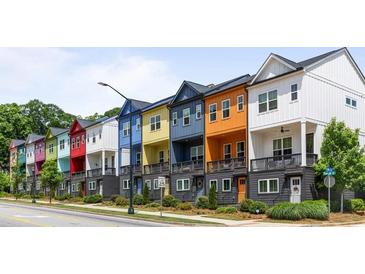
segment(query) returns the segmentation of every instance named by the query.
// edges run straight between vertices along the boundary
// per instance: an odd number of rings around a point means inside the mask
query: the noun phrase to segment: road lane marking
[[[48,216],[42,215],[13,215],[13,217],[18,218],[49,218]]]
[[[27,224],[29,225],[29,224],[34,226],[49,227],[49,225],[39,223],[31,221],[32,220],[21,218],[13,217],[9,217],[9,219],[15,221]]]

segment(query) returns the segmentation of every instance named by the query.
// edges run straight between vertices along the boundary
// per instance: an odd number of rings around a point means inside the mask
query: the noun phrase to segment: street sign
[[[335,178],[332,176],[326,176],[324,180],[324,183],[327,188],[332,188],[335,184]]]
[[[323,174],[326,176],[335,176],[336,174],[336,173],[335,169],[331,167],[327,167]]]
[[[166,187],[165,186],[165,177],[158,177],[158,183],[160,188]]]

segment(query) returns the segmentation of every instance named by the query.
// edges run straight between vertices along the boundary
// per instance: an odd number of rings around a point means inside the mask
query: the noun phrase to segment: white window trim
[[[246,156],[246,145],[245,141],[237,141],[236,144],[236,158],[238,158],[238,145],[239,143],[243,143],[243,152],[244,156],[243,158],[247,157]]]
[[[183,123],[183,126],[189,126],[191,123],[191,113],[190,108],[187,108],[183,109],[183,115],[182,119]],[[184,111],[186,110],[189,110],[189,115],[185,117],[184,115]],[[185,124],[185,118],[189,118],[189,123]]]
[[[161,130],[161,116],[162,115],[158,114],[150,117],[150,132],[154,132],[160,130]],[[160,126],[159,130],[158,128],[157,130],[157,120],[156,118],[158,117],[160,117],[160,122],[159,120]],[[153,130],[151,129],[152,125],[152,124],[156,125],[155,126],[155,129]],[[152,123],[152,118],[155,118],[155,120],[155,121],[156,122]]]
[[[160,189],[159,184],[159,180],[158,179],[154,179],[153,182],[153,189],[155,190],[159,190]]]
[[[260,115],[269,113],[273,112],[278,111],[279,107],[278,102],[279,104],[278,95],[278,89],[272,89],[272,90],[258,94],[258,99],[257,104],[258,102],[258,114]],[[269,93],[275,91],[276,91],[277,95],[276,99],[277,103],[277,108],[275,109],[270,110],[269,107],[269,102],[275,100],[269,100]],[[260,112],[259,107],[260,104],[259,100],[259,96],[266,93],[266,98],[267,110],[263,112]]]
[[[217,179],[214,179],[210,180],[209,181],[209,188],[210,190],[212,186],[212,182],[214,181],[216,184],[216,192],[218,192],[218,180]]]
[[[221,104],[222,120],[228,119],[231,117],[230,113],[231,115],[230,108],[231,108],[230,99],[224,99],[226,100],[222,100]],[[224,111],[224,110],[228,110],[226,109],[224,109],[223,106],[224,102],[225,102],[228,101],[229,103],[229,109],[228,107],[229,116],[227,117],[223,117]]]
[[[122,183],[123,185],[122,184],[123,189],[130,189],[130,180],[128,179],[123,179]],[[127,182],[127,185],[125,185],[125,182]]]
[[[230,178],[223,178],[221,182],[222,186],[222,192],[231,192],[232,188],[232,179]],[[225,180],[229,180],[230,184],[229,183],[230,187],[229,190],[224,190],[224,182]]]
[[[209,116],[209,121],[210,123],[218,121],[217,120],[217,103],[213,103],[209,105],[209,110],[208,108],[209,112],[208,114]],[[211,116],[210,107],[212,106],[215,105],[215,109],[216,109],[214,113],[216,114],[216,119],[215,120],[211,120]]]
[[[164,150],[160,150],[158,153],[158,157],[159,163],[160,163],[164,163],[165,161],[165,155]],[[163,155],[163,161],[161,162],[161,158],[160,155],[161,151]]]
[[[136,164],[137,162],[137,157],[138,159],[137,155],[139,155],[139,159],[140,165],[142,161],[141,156],[141,152],[136,152]]]
[[[237,98],[237,111],[239,112],[243,112],[244,110],[244,95],[238,95]],[[242,110],[239,109],[239,98],[241,98],[242,96]]]
[[[290,102],[293,103],[298,101],[299,99],[299,91],[298,93],[299,89],[299,85],[297,83],[293,83],[291,84],[290,85]],[[297,93],[297,99],[293,100],[292,99],[292,95],[293,93]],[[296,91],[292,91],[292,87],[293,85],[297,85],[297,89]]]
[[[130,123],[128,120],[126,123],[125,121],[122,125],[122,131],[123,137],[129,136],[130,132]],[[125,126],[126,124],[126,128]],[[126,134],[125,132],[126,130]]]
[[[172,115],[172,126],[177,126],[178,124],[178,117],[177,112],[173,112]],[[176,115],[176,119],[175,118]],[[175,122],[176,121],[176,124]]]
[[[195,116],[196,120],[200,120],[202,117],[202,104],[197,104],[195,107]],[[200,106],[200,110],[198,112],[198,106]],[[200,113],[200,117],[198,117],[198,113]]]
[[[358,101],[355,99],[349,96],[346,96],[345,101],[345,106],[349,107],[353,109],[357,109]],[[356,106],[355,108],[352,104],[354,100],[356,102]],[[350,100],[350,104],[351,105],[347,104],[346,100],[347,101],[348,98]]]
[[[290,154],[293,154],[293,139],[294,141],[293,135],[288,135],[281,137],[277,138],[273,138],[272,140],[272,144],[273,146],[273,141],[276,140],[282,139],[281,140],[281,156],[284,156],[284,150],[283,143],[283,139],[290,138],[291,138],[291,147],[292,153]],[[277,157],[275,156],[274,155],[274,149],[272,145],[272,157]],[[288,149],[287,147],[286,149]]]
[[[142,118],[138,117],[136,119],[136,131],[140,131],[141,129],[141,119]],[[137,122],[138,120],[138,124]]]
[[[177,179],[176,182],[176,191],[180,192],[185,191],[189,191],[190,189],[190,179],[188,178],[184,178],[180,179]],[[188,187],[186,190],[184,187],[184,181],[188,180],[186,181],[188,181]],[[182,189],[179,190],[178,187],[178,181],[181,181]]]
[[[204,149],[203,145],[199,145],[197,146],[192,146],[190,149],[190,157],[191,155],[190,159],[192,162],[193,154],[193,149],[196,149],[197,151],[196,157],[198,161],[199,156],[202,156],[202,160],[204,157]],[[202,147],[202,154],[200,155],[198,154],[199,150],[199,147]]]
[[[272,194],[279,193],[280,191],[279,178],[270,178],[266,179],[262,179],[258,180],[258,194]],[[276,180],[277,184],[277,191],[273,192],[270,192],[270,180]],[[261,181],[266,181],[267,186],[267,190],[269,191],[266,192],[260,192],[260,182],[263,182]]]
[[[151,180],[145,180],[145,183],[149,189],[150,191],[152,189]]]
[[[96,181],[89,181],[88,185],[89,183],[89,190],[96,190]]]
[[[227,144],[223,144],[223,161],[225,158],[225,154],[226,156],[225,151],[225,147],[226,145],[230,145],[230,158],[229,159],[233,158],[232,157],[232,143],[225,143]]]

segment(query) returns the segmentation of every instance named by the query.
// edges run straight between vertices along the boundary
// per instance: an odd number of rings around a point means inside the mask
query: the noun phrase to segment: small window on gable
[[[175,126],[177,125],[177,112],[173,112],[172,115],[172,125]]]

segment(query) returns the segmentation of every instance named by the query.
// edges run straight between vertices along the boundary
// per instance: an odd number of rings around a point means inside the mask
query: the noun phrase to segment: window
[[[277,109],[277,103],[278,105],[277,98],[277,90],[276,90],[261,94],[257,97],[259,97],[259,113],[261,113],[272,110]]]
[[[150,119],[150,130],[153,131],[159,130],[161,126],[160,117],[160,115],[155,115],[157,116],[152,116]]]
[[[217,104],[215,103],[210,105],[209,106],[209,121],[211,122],[216,121],[216,120]]]
[[[236,147],[237,158],[240,158],[241,159],[245,157],[245,142],[241,141],[242,142],[237,142],[237,149]]]
[[[61,140],[60,141],[60,150],[66,149],[65,148],[65,140],[63,139]]]
[[[106,170],[108,167],[108,158],[105,157],[105,163],[104,164]]]
[[[279,180],[275,178],[276,179],[269,179],[259,180],[258,183],[258,192],[259,194],[278,193],[279,191]]]
[[[71,187],[71,191],[74,192],[76,191],[76,184],[72,184]]]
[[[202,108],[201,104],[197,104],[199,105],[196,105],[196,118],[197,120],[202,118],[201,117]]]
[[[228,99],[223,101],[222,102],[222,117],[223,119],[228,118],[229,118],[230,114],[230,100]]]
[[[49,144],[49,153],[52,154],[53,154],[53,144]]]
[[[125,179],[121,182],[123,182],[123,189],[130,189],[130,180],[126,179]]]
[[[65,184],[66,183],[62,182],[61,181],[59,189],[62,190],[66,189],[65,188]]]
[[[164,151],[159,151],[159,163],[164,163]]]
[[[99,129],[99,139],[103,138],[102,137],[102,131],[103,130]]]
[[[68,147],[70,144],[70,138],[67,139]]]
[[[273,156],[277,156],[288,155],[292,154],[292,138],[290,137],[285,137],[287,138],[278,139],[274,139],[273,142]]]
[[[237,111],[243,111],[244,107],[244,97],[243,95],[239,95],[237,98]]]
[[[217,181],[215,178],[214,180],[210,180],[209,183],[209,188],[212,188],[214,184],[216,191],[217,193],[218,191],[218,186]]]
[[[139,131],[141,128],[141,118],[139,117],[137,118],[136,119],[136,131]]]
[[[96,181],[90,181],[89,184],[89,190],[96,190]]]
[[[123,136],[129,136],[130,132],[130,123],[128,122],[124,122],[122,126],[123,128]]]
[[[291,84],[291,101],[296,101],[298,98],[298,86],[297,84],[293,84],[292,86]]]
[[[80,146],[80,137],[78,137],[80,136],[76,137],[76,148],[79,148]]]
[[[154,181],[154,189],[156,190],[160,189],[159,184],[159,183],[158,179],[154,179],[153,183]]]
[[[347,97],[346,98],[346,105],[351,107],[356,108],[357,106],[357,101],[351,98]]]
[[[80,191],[80,183],[76,183],[76,191]]]
[[[186,191],[190,190],[190,180],[188,179],[178,179],[176,182],[177,191]]]
[[[223,147],[224,157],[225,161],[226,159],[230,159],[231,157],[231,144],[224,144]]]
[[[89,134],[87,134],[87,143],[89,143]]]
[[[183,126],[191,125],[190,124],[190,108],[185,108],[187,109],[183,109]]]
[[[93,131],[92,142],[92,143],[96,143],[96,137],[94,132]]]
[[[85,135],[83,135],[82,134],[81,139],[82,144],[85,144]]]
[[[111,156],[111,167],[114,168],[115,166],[115,156],[113,156],[115,155]]]
[[[306,135],[306,153],[313,154],[314,152],[314,135],[313,133],[309,133],[307,134]]]
[[[150,191],[151,189],[151,180],[146,180],[145,183],[149,189]]]
[[[138,152],[136,154],[136,163],[137,165],[141,165],[141,154],[142,153]]]
[[[230,192],[231,190],[231,179],[229,178],[225,178],[227,179],[222,179],[222,192]]]
[[[172,125],[175,126],[177,125],[177,112],[173,112],[172,115]]]
[[[193,161],[198,160],[202,160],[203,158],[203,145],[199,145],[201,146],[197,146],[191,147],[191,160]]]

